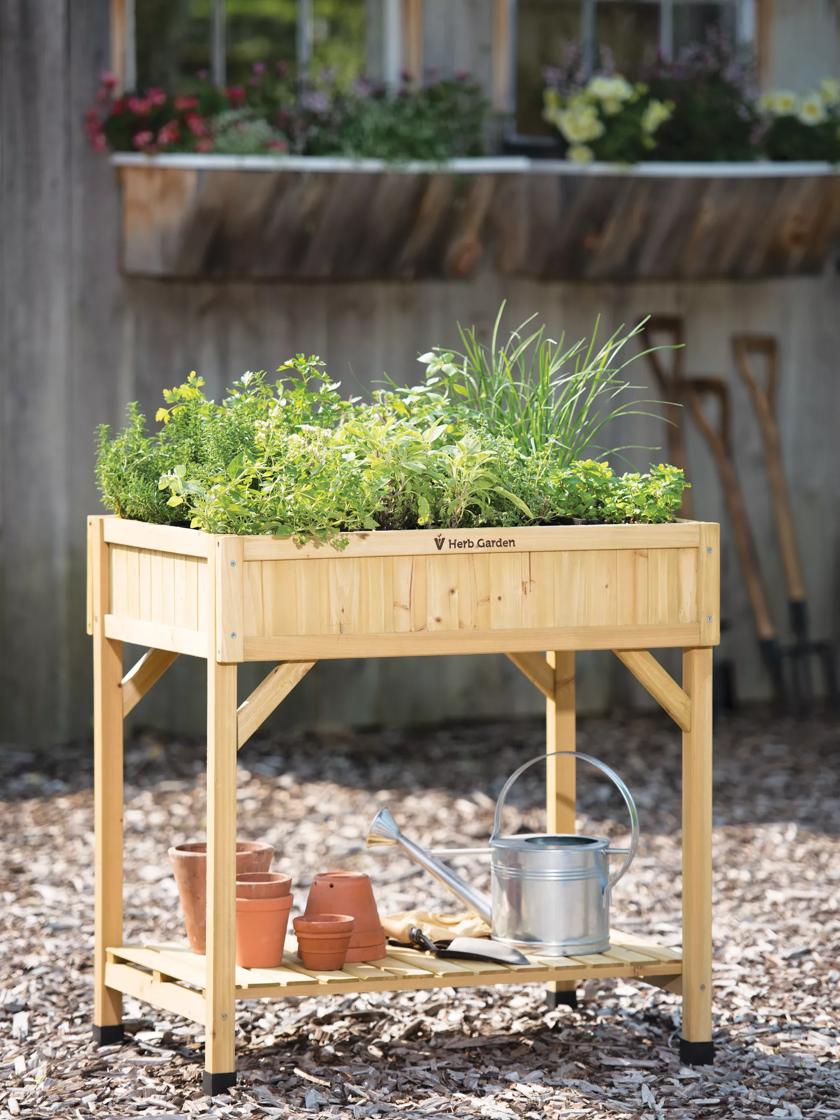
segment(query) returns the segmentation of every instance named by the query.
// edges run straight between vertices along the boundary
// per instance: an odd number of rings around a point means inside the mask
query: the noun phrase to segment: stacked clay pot
[[[317,875],[310,889],[304,919],[311,920],[326,915],[347,915],[355,918],[346,958],[347,964],[378,960],[386,956],[386,936],[379,917],[370,878],[363,873],[346,871],[327,871]]]
[[[207,846],[205,842],[192,842],[170,847],[168,854],[178,889],[190,949],[203,955],[206,950],[206,888]],[[236,874],[268,871],[273,855],[273,846],[259,841],[236,841]]]
[[[316,971],[336,971],[342,968],[348,958],[348,949],[354,929],[354,919],[351,915],[325,913],[313,918],[296,917],[293,922],[298,944],[298,956],[306,968]]]
[[[277,873],[263,872],[238,874],[236,884],[236,964],[246,968],[269,968],[279,966],[282,962],[289,915],[292,903],[290,876]]]

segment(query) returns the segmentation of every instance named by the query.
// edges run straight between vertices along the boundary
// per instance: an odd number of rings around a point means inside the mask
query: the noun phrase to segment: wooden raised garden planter
[[[272,538],[224,536],[94,516],[88,522],[89,574],[88,628],[94,639],[94,688],[96,862],[95,1037],[104,1043],[122,1038],[122,995],[127,994],[206,1026],[205,1089],[220,1092],[235,1080],[234,1033],[235,999],[549,981],[552,991],[570,993],[583,977],[631,977],[683,994],[682,1056],[687,1062],[711,1060],[711,751],[712,651],[719,634],[718,526],[710,523],[353,533],[344,551]],[[527,966],[441,960],[415,951],[393,950],[382,960],[323,975],[306,970],[290,952],[280,969],[235,968],[236,753],[319,659],[474,653],[507,654],[546,697],[548,751],[573,749],[575,737],[575,650],[613,650],[683,732],[683,945],[681,953],[615,932],[608,953],[548,960],[532,956]],[[208,843],[207,956],[150,941],[125,945],[122,930],[122,721],[181,653],[207,660],[207,837]],[[575,829],[575,774],[567,759],[547,759],[549,831],[567,832]],[[277,662],[251,696],[238,702],[237,665],[246,661]],[[678,684],[648,651],[659,646],[683,648],[683,684]],[[127,674],[123,669],[123,642],[145,645],[149,650]]]
[[[840,242],[840,171],[831,165],[815,163],[652,163],[629,166],[504,157],[461,159],[445,163],[388,164],[382,161],[313,157],[118,154],[113,157],[122,191],[122,269],[128,275],[190,279],[296,279],[342,281],[376,279],[470,278],[487,265],[501,275],[540,279],[605,281],[743,279],[819,273]]]

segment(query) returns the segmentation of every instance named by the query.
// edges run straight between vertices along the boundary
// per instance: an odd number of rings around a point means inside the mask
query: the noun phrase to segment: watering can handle
[[[599,760],[582,752],[570,751],[556,751],[539,755],[519,767],[507,780],[500,793],[496,806],[491,842],[500,834],[502,813],[508,793],[515,782],[524,771],[536,763],[552,757],[566,756],[590,763],[610,778],[621,794],[627,807],[631,824],[631,840],[629,848],[608,848],[606,853],[626,855],[626,859],[618,871],[611,875],[609,881],[610,888],[614,887],[627,871],[636,853],[639,836],[638,814],[634,800],[627,786],[614,770]]]

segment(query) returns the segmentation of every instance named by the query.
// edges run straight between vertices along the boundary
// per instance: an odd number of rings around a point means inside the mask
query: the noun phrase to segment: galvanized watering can
[[[515,948],[547,956],[563,956],[604,952],[609,946],[609,910],[611,890],[629,868],[638,846],[638,817],[635,803],[626,785],[610,767],[595,758],[579,752],[561,751],[537,756],[518,768],[507,780],[498,798],[489,849],[492,861],[492,900],[472,888],[434,855],[402,834],[388,809],[381,809],[372,823],[367,840],[368,845],[395,844],[442,883],[491,926],[493,939]],[[629,848],[611,848],[606,838],[560,834],[531,834],[501,835],[503,809],[510,789],[524,771],[536,763],[557,756],[568,756],[595,766],[612,780],[624,799],[630,817],[632,833]],[[609,855],[624,855],[621,866],[610,875]]]

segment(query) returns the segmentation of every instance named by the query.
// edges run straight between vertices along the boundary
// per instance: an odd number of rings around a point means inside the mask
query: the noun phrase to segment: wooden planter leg
[[[570,651],[555,651],[546,653],[546,659],[554,677],[553,695],[546,699],[546,752],[574,750],[576,745],[575,674],[575,653]],[[576,829],[576,765],[574,759],[560,758],[547,758],[546,763],[546,779],[547,797],[546,804],[547,832],[552,833],[574,833]],[[577,1007],[576,983],[572,981],[552,981],[546,987],[546,1001],[551,1008],[561,1005]]]
[[[205,1067],[203,1083],[205,1093],[211,1095],[224,1092],[236,1082],[234,1037],[235,1023],[235,893],[237,719],[237,665],[217,663],[212,657],[208,661],[207,717],[208,721],[207,756],[207,866]]]
[[[92,619],[94,666],[94,820],[95,842],[95,929],[93,1037],[98,1044],[106,1045],[121,1042],[123,1035],[121,992],[105,987],[106,948],[122,945],[123,893],[123,702],[121,688],[123,665],[122,643],[105,637],[104,622],[110,600],[109,585],[110,578],[107,547],[104,541],[102,519],[89,521],[92,580]]]
[[[683,686],[691,701],[691,729],[683,734],[682,816],[683,844],[683,1006],[680,1058],[691,1064],[707,1064],[713,1062],[714,1052],[711,1015],[712,974],[712,651],[709,647],[683,651]]]

